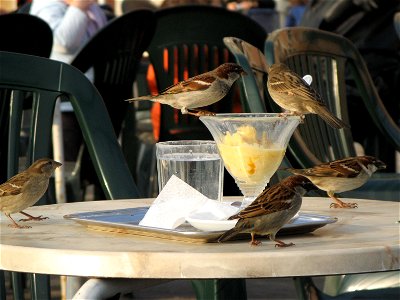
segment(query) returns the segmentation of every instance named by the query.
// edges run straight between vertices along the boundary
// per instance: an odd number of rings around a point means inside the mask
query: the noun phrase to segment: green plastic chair
[[[0,44],[0,51],[6,51],[34,55],[44,57],[49,57],[52,49],[53,35],[49,25],[41,19],[32,15],[25,15],[14,13],[0,15],[0,28],[8,28],[2,32],[2,41]],[[0,124],[4,124],[8,117],[7,99],[10,97],[9,93],[0,91]],[[0,182],[4,182],[7,178],[7,159],[1,159],[6,150],[6,143],[0,143]],[[16,291],[22,291],[23,275],[18,273],[13,273],[12,276],[13,285]],[[4,272],[0,270],[0,299],[5,299],[5,287]],[[1,126],[0,133],[0,140],[4,141],[8,134],[6,126]]]
[[[265,45],[265,55],[269,64],[280,62],[286,63],[289,67],[301,75],[311,74],[314,78],[312,85],[322,96],[330,110],[350,125],[346,93],[346,83],[347,73],[354,80],[367,110],[376,126],[393,146],[398,150],[400,149],[400,128],[390,116],[378,95],[363,59],[351,41],[339,35],[316,29],[296,27],[277,30],[270,34]],[[315,116],[306,116],[306,125],[300,126],[300,136],[295,136],[296,144],[292,144],[292,150],[297,156],[297,160],[301,167],[306,167],[318,163],[355,155],[354,143],[350,129],[335,130],[330,128]],[[277,112],[277,106],[271,103],[270,108]]]
[[[400,128],[392,119],[383,104],[376,90],[363,59],[351,41],[339,35],[316,29],[296,27],[277,30],[270,34],[265,45],[265,53],[268,64],[279,62],[285,63],[300,75],[311,74],[314,79],[312,84],[322,96],[330,110],[343,120],[350,124],[349,120],[345,78],[349,75],[356,84],[366,108],[376,126],[397,151],[400,149]],[[354,142],[350,129],[337,130],[329,128],[314,116],[307,116],[305,125],[299,127],[299,132],[294,137],[289,149],[302,167],[309,167],[313,164],[355,155]],[[399,277],[398,271],[387,273],[378,273],[376,277],[368,274],[346,275],[336,278],[336,293],[341,293],[336,297],[351,299],[357,297],[372,298],[398,299]],[[400,179],[399,174],[376,174],[362,187],[356,190],[340,194],[344,197],[352,197],[399,201],[400,197]],[[303,297],[307,298],[310,292],[306,288],[312,286],[310,278],[298,278],[300,290]],[[374,285],[374,290],[370,291],[361,287],[362,291],[351,292],[351,286],[363,280],[365,287]],[[275,111],[280,110],[270,101],[270,108]],[[320,298],[329,299],[328,295],[320,293]],[[329,289],[329,279],[325,289]],[[389,281],[390,285],[384,284]]]
[[[237,36],[262,49],[266,38],[266,32],[260,25],[245,15],[227,10],[222,8],[204,5],[185,5],[160,10],[156,12],[157,25],[155,34],[148,50],[150,62],[154,65],[157,85],[160,91],[174,84],[174,79],[180,81],[184,79],[185,71],[190,77],[213,69],[222,63],[233,60],[222,41],[225,36]],[[161,105],[160,141],[182,139],[211,139],[211,135],[202,123],[196,117],[181,114],[166,105]],[[232,112],[232,92],[229,95],[208,109],[215,112]]]
[[[27,92],[32,94],[32,117],[28,151],[21,156],[26,156],[26,168],[35,160],[42,157],[51,157],[51,127],[55,102],[58,97],[62,97],[72,103],[90,155],[100,182],[107,199],[115,199],[138,198],[140,195],[126,163],[102,98],[97,90],[83,73],[68,64],[40,57],[8,52],[0,52],[0,87],[1,95],[9,95],[1,99],[0,113],[2,118],[1,129],[8,132],[8,137],[1,142],[0,161],[6,161],[8,178],[17,173],[19,168],[20,149],[19,145],[22,113]],[[41,274],[30,274],[32,299],[50,299],[50,293],[49,276]],[[19,278],[15,277],[13,281],[15,299],[24,299]],[[54,204],[54,200],[48,192],[37,204]],[[4,282],[0,286],[1,290],[5,291]]]
[[[321,94],[329,109],[346,123],[350,124],[345,79],[350,78],[354,81],[367,111],[376,126],[391,145],[398,151],[400,150],[400,129],[388,113],[377,92],[364,61],[352,42],[345,38],[336,34],[316,29],[296,27],[277,30],[270,34],[265,45],[265,53],[268,65],[279,61],[285,63],[300,75],[311,74],[314,79],[312,85]],[[310,167],[319,163],[356,155],[351,128],[338,130],[329,127],[321,119],[314,115],[307,115],[305,124],[301,125],[293,137],[289,146],[291,153],[295,159],[292,163],[298,167]],[[341,194],[346,197],[377,199],[398,201],[400,197],[400,175],[395,173],[376,173],[362,188]],[[269,105],[272,111],[281,111],[269,97]],[[367,154],[379,157],[379,153],[367,153]],[[356,122],[360,122],[359,117]]]
[[[8,28],[2,32],[2,41],[0,44],[0,51],[4,51],[28,54],[44,57],[49,57],[51,52],[53,41],[53,34],[48,24],[37,16],[22,14],[11,13],[0,15],[0,28]],[[1,164],[6,160],[0,160],[0,182],[6,181],[6,165]],[[6,111],[2,104],[0,104],[0,123],[2,123]],[[7,134],[5,131],[0,131],[0,140],[4,140]],[[0,94],[0,99],[6,98],[9,96]],[[24,23],[24,27],[20,25]],[[1,152],[1,145],[0,147],[0,154]]]

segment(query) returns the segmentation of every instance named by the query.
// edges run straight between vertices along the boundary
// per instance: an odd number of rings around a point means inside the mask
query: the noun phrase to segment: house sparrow
[[[177,109],[181,110],[182,114],[189,114],[197,116],[206,115],[212,115],[214,114],[197,108],[210,105],[222,99],[228,92],[235,81],[239,78],[241,74],[246,74],[242,67],[234,63],[225,63],[211,71],[192,77],[184,81],[179,82],[163,91],[157,95],[151,95],[128,99],[129,102],[144,100],[149,100],[154,102],[158,102],[162,104],[167,104]],[[190,111],[191,108],[194,112]]]
[[[302,78],[283,64],[279,63],[280,64],[274,64],[270,67],[267,85],[268,90],[271,97],[279,106],[288,111],[293,115],[316,114],[326,121],[331,127],[338,128],[349,127],[346,123],[334,116],[327,108],[323,102],[320,95]]]
[[[238,213],[230,217],[229,220],[239,219],[234,228],[231,229],[219,237],[218,241],[221,242],[225,241],[240,233],[251,233],[251,239],[250,245],[258,246],[262,242],[255,240],[255,235],[269,235],[270,240],[276,242],[276,247],[286,247],[294,245],[293,243],[287,244],[275,238],[276,233],[291,219],[296,215],[300,208],[302,203],[302,196],[308,191],[316,188],[308,179],[302,176],[295,175],[286,178],[279,183],[266,189],[247,207],[242,210]]]
[[[9,226],[17,228],[30,228],[30,226],[21,226],[14,221],[10,215],[18,212],[28,217],[28,219],[23,219],[19,221],[25,221],[34,220],[39,221],[48,218],[40,216],[36,217],[22,211],[23,210],[35,204],[44,194],[48,188],[49,180],[55,169],[62,165],[60,163],[48,158],[43,158],[34,162],[29,168],[14,176],[4,183],[0,185],[0,210],[14,223],[9,225]]]
[[[353,190],[365,184],[372,174],[376,171],[385,168],[386,166],[382,161],[370,156],[359,156],[357,157],[352,157],[321,164],[307,169],[296,169],[290,168],[285,169],[293,174],[305,176],[320,189],[326,191],[329,197],[337,203],[331,203],[331,207],[338,208],[356,208],[358,203],[344,203],[333,194]]]

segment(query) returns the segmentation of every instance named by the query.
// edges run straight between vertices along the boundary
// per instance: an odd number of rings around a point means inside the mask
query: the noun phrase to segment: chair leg
[[[6,300],[6,296],[5,279],[5,275],[3,270],[0,270],[0,300]]]
[[[308,300],[313,299],[311,300],[316,300],[320,299],[320,296],[318,291],[311,277],[295,277],[293,278],[297,294],[297,298],[300,300]]]
[[[244,279],[220,279],[216,280],[192,280],[192,285],[195,290],[196,296],[198,300],[222,300],[247,299],[246,283]]]
[[[49,300],[51,299],[50,294],[50,277],[49,275],[37,274],[30,274],[31,283],[31,287],[32,299],[35,300]]]
[[[13,290],[14,298],[16,300],[23,300],[24,298],[24,292],[23,275],[22,273],[12,272],[11,273],[11,278]]]

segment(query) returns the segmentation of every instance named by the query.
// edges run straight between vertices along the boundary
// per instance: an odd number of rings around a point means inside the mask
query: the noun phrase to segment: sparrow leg
[[[262,242],[257,240],[255,240],[255,234],[253,233],[251,233],[251,237],[252,237],[250,244],[249,242],[250,246],[257,246],[262,244]]]
[[[284,111],[286,112],[282,112],[277,115],[280,117],[288,118],[286,117],[288,116],[300,116],[301,120],[301,123],[304,123],[305,115],[303,114],[290,111]]]
[[[274,241],[278,244],[275,244],[275,247],[280,247],[278,248],[284,247],[288,247],[296,245],[293,243],[288,243],[288,244],[283,242],[283,241],[275,239],[272,241]]]
[[[21,219],[18,221],[23,221],[23,222],[32,220],[35,221],[39,221],[47,219],[50,219],[47,217],[43,217],[41,216],[35,217],[29,214],[22,211],[20,211],[20,213],[28,217],[27,219]]]
[[[337,203],[331,203],[330,208],[357,208],[358,206],[358,204],[356,203],[346,203],[342,201],[336,197],[335,197],[333,192],[328,192],[328,196],[336,202]]]
[[[8,226],[14,228],[24,229],[31,228],[31,226],[22,226],[16,223],[12,217],[8,214],[4,214],[12,221],[13,224],[9,224]]]
[[[203,116],[214,116],[217,114],[215,113],[204,110],[199,110],[195,109],[197,110],[192,109],[192,111],[190,111],[188,110],[187,114],[193,115],[198,117]]]

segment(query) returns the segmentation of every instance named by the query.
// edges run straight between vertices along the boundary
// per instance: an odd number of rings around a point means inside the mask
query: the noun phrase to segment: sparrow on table
[[[242,67],[234,63],[224,63],[213,70],[190,78],[184,81],[179,82],[163,91],[157,95],[151,95],[128,99],[129,102],[144,100],[149,100],[151,101],[169,105],[174,108],[181,110],[182,114],[189,114],[197,116],[208,115],[213,115],[213,113],[198,109],[197,108],[208,106],[222,99],[229,91],[234,82],[243,74],[246,74]]]
[[[231,229],[219,237],[218,241],[223,242],[231,238],[240,233],[251,233],[251,239],[250,245],[257,246],[262,242],[255,240],[255,235],[269,235],[269,239],[277,243],[274,247],[286,247],[294,245],[293,243],[287,244],[275,238],[276,233],[290,220],[296,215],[300,208],[302,203],[302,196],[308,191],[316,188],[308,179],[302,176],[295,175],[286,178],[280,182],[266,189],[248,206],[236,214],[230,217],[228,220],[239,219],[234,228]]]
[[[302,78],[283,64],[279,63],[280,64],[274,64],[270,67],[267,84],[268,91],[273,100],[282,108],[288,111],[292,115],[316,114],[319,116],[332,127],[340,129],[340,128],[349,127],[346,123],[334,116],[327,108],[323,102],[320,95]]]
[[[36,217],[22,211],[25,209],[35,204],[44,194],[48,188],[49,180],[55,169],[62,165],[60,163],[48,158],[43,158],[34,162],[29,168],[14,176],[4,183],[0,185],[0,210],[13,222],[8,226],[18,228],[30,228],[30,226],[22,226],[16,223],[10,215],[14,213],[20,213],[28,217],[28,219],[23,219],[19,221],[27,221],[32,220],[39,221],[48,218],[40,216]]]
[[[371,156],[359,156],[342,159],[320,164],[308,169],[298,169],[288,168],[286,170],[294,174],[304,176],[320,189],[326,191],[329,197],[337,203],[331,203],[331,207],[338,208],[356,208],[358,203],[345,203],[335,197],[335,193],[338,193],[352,190],[360,187],[367,182],[367,181],[375,171],[386,168],[386,166],[383,162]]]

